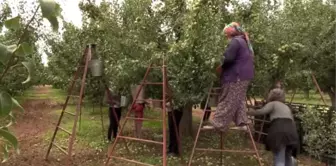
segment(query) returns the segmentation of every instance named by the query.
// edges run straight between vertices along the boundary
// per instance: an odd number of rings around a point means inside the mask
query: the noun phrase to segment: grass
[[[75,148],[82,149],[80,148],[85,147],[100,151],[107,151],[107,144],[103,137],[104,136],[105,138],[108,121],[106,114],[104,116],[104,135],[103,132],[100,117],[100,113],[98,111],[92,112],[92,107],[83,108],[83,112],[80,126],[78,126],[77,140]],[[160,145],[156,145],[131,141],[127,144],[131,152],[132,153],[128,153],[121,140],[116,147],[118,155],[133,159],[150,164],[157,164],[162,162],[162,153]],[[153,122],[145,121],[143,124],[143,138],[151,140],[162,141],[162,136],[161,132],[162,126],[162,122]],[[224,146],[228,148],[241,148],[245,149],[248,147],[248,143],[242,134],[234,133],[229,133],[226,139]],[[199,147],[218,148],[218,143],[220,138],[217,134],[210,132],[211,133],[205,132],[200,136]],[[252,157],[243,157],[242,161],[241,155],[223,154],[223,159],[233,164],[255,165],[257,161]],[[211,153],[205,157],[195,159],[196,165],[215,165],[219,163],[219,157],[218,153]],[[188,159],[194,142],[191,138],[185,138],[182,143],[183,147],[183,155],[184,161],[182,161],[183,165],[186,165]],[[162,112],[150,109],[145,109],[145,118],[159,118]],[[68,135],[63,132],[59,132],[56,139],[63,147],[67,146]],[[72,118],[65,118],[61,126],[70,131],[74,123]],[[125,130],[124,135],[132,135],[133,121],[130,120],[127,124]],[[180,165],[181,163],[180,158],[173,157],[169,157],[168,160],[169,165]],[[68,112],[75,112],[75,106],[68,106]],[[56,116],[60,114],[61,110],[57,110],[52,113]],[[107,108],[103,108],[103,112],[107,113]],[[50,132],[46,136],[50,139]],[[120,164],[125,164],[127,163],[120,162]]]
[[[27,89],[23,94],[19,96],[15,96],[15,98],[20,102],[18,103],[22,103],[28,100],[44,100],[49,99],[60,103],[64,102],[64,101],[66,97],[66,92],[62,90],[58,89],[48,88],[48,93],[37,93],[35,87],[30,87],[32,88]]]
[[[106,135],[108,126],[107,107],[102,108],[103,114],[104,130],[103,132],[100,112],[96,105],[94,112],[91,104],[85,104],[85,108],[82,109],[82,118],[78,127],[75,146],[74,148],[78,151],[85,149],[95,150],[103,153],[107,151],[108,144],[106,141]],[[150,164],[157,165],[162,162],[162,153],[160,145],[156,145],[131,141],[127,143],[130,152],[129,154],[121,140],[117,145],[116,150],[117,155],[130,159],[132,159]],[[232,154],[224,153],[221,155],[217,152],[207,152],[204,156],[198,157],[201,153],[196,151],[193,162],[193,165],[219,165],[222,157],[223,161],[223,164],[228,166],[249,165],[257,165],[256,159],[251,155]],[[233,131],[228,133],[225,137],[224,146],[225,148],[238,149],[251,149],[250,143],[245,134]],[[144,121],[142,134],[144,139],[159,141],[162,141],[162,123],[160,122]],[[182,153],[183,161],[176,157],[168,157],[168,165],[174,166],[181,165],[187,165],[193,145],[194,141],[191,137],[183,137],[182,142]],[[219,148],[220,135],[212,131],[206,131],[201,133],[197,147],[204,148]],[[69,135],[61,131],[57,135],[56,142],[67,148]],[[147,118],[160,119],[161,115],[160,111],[146,108],[144,117]],[[61,126],[67,130],[71,131],[73,124],[73,117],[67,115],[64,119]],[[133,120],[129,120],[124,130],[123,135],[129,136],[133,136]],[[259,151],[264,161],[265,165],[271,165],[272,156],[269,152]],[[64,99],[65,93],[59,90],[52,89],[51,93],[58,99]],[[198,125],[194,125],[195,133],[200,121],[200,117],[194,117],[193,120]],[[129,165],[131,164],[117,160],[112,160],[117,165]],[[52,112],[55,118],[57,119],[62,110],[56,110]],[[75,112],[75,105],[70,105],[66,110],[70,112]],[[49,140],[53,131],[50,131],[45,134],[45,139]],[[121,125],[124,121],[124,117],[121,121]],[[123,110],[124,115],[127,110]],[[259,149],[263,149],[261,146]]]
[[[296,93],[293,100],[293,103],[311,104],[316,105],[324,105],[324,104],[321,98],[320,94],[316,93],[310,93],[310,95],[308,99],[303,93]],[[323,95],[325,102],[326,100],[327,105],[331,105],[331,101],[329,96],[327,95]],[[286,101],[288,101],[288,103],[291,99],[293,94],[294,93],[290,92],[286,94]],[[262,98],[260,97],[256,97],[257,100],[262,100]]]

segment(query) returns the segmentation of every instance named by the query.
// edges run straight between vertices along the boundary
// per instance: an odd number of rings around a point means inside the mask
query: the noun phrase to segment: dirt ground
[[[50,138],[50,136],[46,137],[46,132],[54,130],[57,118],[53,117],[51,113],[57,109],[61,109],[61,105],[56,102],[49,99],[26,99],[22,105],[24,107],[25,111],[16,115],[16,121],[18,122],[11,127],[11,131],[15,133],[19,141],[20,155],[14,154],[12,155],[8,162],[0,164],[2,166],[53,166],[64,165],[66,164],[66,160],[64,156],[59,154],[54,153],[50,156],[48,161],[45,160],[46,153]],[[77,161],[76,159],[73,165],[91,165],[86,162],[89,162],[96,158],[103,157],[103,154],[98,154],[94,151],[87,149],[85,150],[81,150],[81,153],[76,154]],[[35,87],[35,94],[48,94],[50,87],[46,86],[46,87],[40,86],[42,87]]]

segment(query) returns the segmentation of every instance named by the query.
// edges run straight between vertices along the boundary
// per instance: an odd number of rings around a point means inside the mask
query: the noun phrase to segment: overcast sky
[[[81,12],[78,6],[78,5],[81,0],[54,0],[61,5],[62,10],[62,14],[66,22],[71,22],[76,26],[80,27],[82,23],[81,14]],[[10,6],[12,10],[12,15],[15,16],[17,15],[18,11],[16,8],[19,4],[19,1],[21,0],[10,0]],[[43,52],[41,52],[42,56],[42,63],[46,64],[48,60],[47,59],[47,55]],[[44,24],[50,25],[49,23],[47,20],[44,20]],[[31,5],[30,7],[29,3],[24,7],[30,8],[33,6]],[[103,0],[96,0],[96,3],[98,4]],[[58,29],[62,29],[62,25],[60,21],[60,28]],[[28,1],[37,1],[35,0],[25,0]],[[50,28],[48,28],[51,32],[51,29],[49,25],[48,27]],[[4,1],[5,0],[0,0],[0,3]],[[40,41],[39,46],[41,43]]]

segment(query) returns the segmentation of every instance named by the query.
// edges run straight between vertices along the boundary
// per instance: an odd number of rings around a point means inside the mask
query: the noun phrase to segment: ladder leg
[[[100,102],[100,109],[99,107],[101,119],[102,133],[102,137],[104,138],[102,138],[105,143],[105,131],[104,126],[103,115],[102,106],[102,102]]]
[[[50,151],[52,147],[52,145],[54,141],[58,130],[58,126],[59,126],[63,117],[65,109],[67,108],[67,103],[68,105],[69,99],[70,99],[69,94],[71,94],[75,84],[75,81],[78,77],[79,70],[78,69],[75,73],[74,78],[70,84],[70,86],[68,90],[68,95],[64,104],[62,110],[61,114],[56,125],[56,127],[52,137],[49,145],[47,151],[45,159],[47,160],[50,153]]]
[[[263,132],[264,125],[266,118],[266,114],[265,116],[264,114],[263,119],[260,129],[260,132]],[[258,133],[258,142],[260,142],[261,137],[261,133]]]
[[[163,161],[163,166],[167,166],[167,154],[166,145],[167,141],[166,130],[166,98],[167,83],[166,78],[166,67],[163,59],[163,66],[162,70],[163,80],[163,86],[162,90],[163,96],[162,109],[163,107],[162,114],[162,119],[163,123],[162,127],[163,135],[163,158],[162,163]]]
[[[104,122],[103,118],[104,118],[102,109],[103,107],[103,103],[104,97],[100,96],[100,100],[99,107],[101,122],[102,132],[102,138],[104,143],[105,141],[105,135]],[[104,86],[102,86],[102,82],[103,81],[99,80],[99,89],[100,91],[103,87],[104,89]],[[92,103],[93,105],[95,104],[93,103]]]
[[[76,138],[76,130],[77,124],[79,117],[77,117],[81,115],[81,108],[83,97],[85,86],[87,74],[88,69],[88,65],[89,61],[91,58],[91,46],[89,46],[86,57],[85,58],[85,65],[83,75],[82,74],[81,86],[78,103],[77,104],[75,117],[74,124],[72,130],[72,135],[71,133],[68,149],[68,155],[71,160],[73,146],[75,138]]]
[[[250,138],[252,142],[253,147],[257,158],[257,160],[259,164],[259,166],[263,166],[262,165],[259,153],[254,140],[251,130],[249,125],[246,125],[249,133]]]
[[[205,117],[205,113],[204,111],[203,116],[201,119],[201,122],[200,122],[198,130],[196,136],[193,147],[191,155],[189,161],[188,166],[192,166],[191,165],[193,158],[194,154],[197,144],[200,133],[202,127],[203,121],[204,115]]]
[[[46,155],[45,159],[47,160],[50,153],[51,147],[52,149],[53,143],[54,141],[59,128],[58,128],[61,122],[66,108],[70,97],[68,96],[66,99],[65,104],[63,106],[61,114],[56,125],[56,127],[52,137],[49,144]]]
[[[223,132],[220,132],[220,149],[223,150],[223,138],[224,140],[223,136]],[[220,165],[222,166],[223,164],[223,153],[221,150],[220,155]]]
[[[208,105],[209,101],[210,95],[213,85],[211,85],[209,90],[208,93],[207,100],[203,111],[203,115],[201,119],[201,122],[200,122],[198,130],[196,136],[193,147],[192,151],[188,164],[188,166],[191,166],[192,161],[195,151],[197,144],[201,129],[203,124],[203,120],[206,114],[206,109]]]
[[[45,160],[47,160],[49,155],[54,141],[58,130],[58,126],[60,125],[64,112],[64,109],[63,109],[59,118],[54,132],[49,144],[46,155]]]

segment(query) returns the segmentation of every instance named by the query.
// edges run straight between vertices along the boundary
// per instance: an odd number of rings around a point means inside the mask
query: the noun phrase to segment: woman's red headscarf
[[[254,54],[252,45],[249,39],[248,34],[248,33],[244,31],[242,27],[241,27],[239,23],[235,22],[233,22],[225,26],[223,31],[225,31],[223,32],[229,36],[232,36],[234,34],[240,33],[244,34],[246,40],[249,48],[251,50],[252,54]]]

